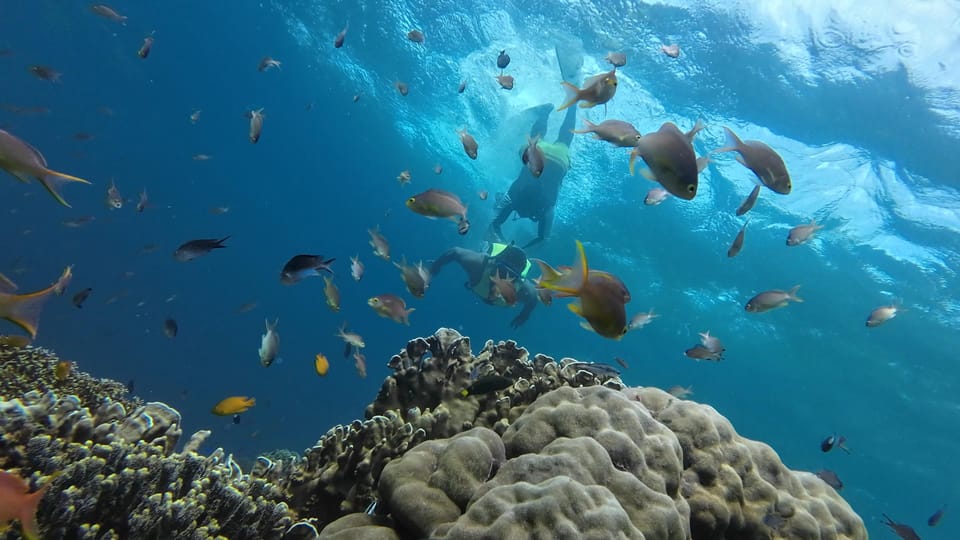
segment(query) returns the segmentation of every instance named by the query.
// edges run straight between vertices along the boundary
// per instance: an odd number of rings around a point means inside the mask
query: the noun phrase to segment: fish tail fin
[[[38,525],[36,519],[37,509],[42,498],[51,484],[49,482],[32,493],[24,495],[20,509],[19,515],[17,517],[21,524],[22,534],[25,540],[35,540],[39,539]]]
[[[216,241],[216,246],[215,244],[214,248],[223,248],[228,247],[223,243],[230,239],[232,235],[229,235],[225,237]]]
[[[796,302],[803,302],[804,300],[796,295],[801,285],[798,284],[791,288],[787,293],[789,298],[790,299]]]
[[[58,285],[54,284],[47,288],[37,292],[21,295],[11,295],[5,298],[0,297],[0,306],[4,318],[15,324],[30,334],[31,339],[35,339],[42,309],[45,303],[52,294],[56,293]]]
[[[403,316],[403,323],[408,326],[410,325],[409,319],[409,315],[414,311],[417,309],[415,308],[410,308],[406,310],[405,309]]]
[[[272,323],[267,319],[265,319],[265,324],[267,332],[268,331],[273,331],[277,329],[279,322],[279,318],[278,318]]]
[[[37,177],[39,181],[56,200],[62,205],[69,208],[71,206],[64,198],[61,193],[62,186],[69,182],[76,182],[90,184],[87,180],[48,169],[44,169],[43,174]]]
[[[584,128],[580,130],[575,129],[571,130],[572,133],[579,134],[588,133],[593,131],[597,126],[591,122],[587,119],[583,119]]]
[[[581,93],[580,89],[576,86],[566,81],[562,81],[561,83],[568,91],[572,93],[567,102],[561,105],[557,110],[558,112],[563,110],[573,105],[579,101],[581,97]]]
[[[737,135],[728,128],[729,127],[723,126],[726,138],[724,147],[716,149],[710,153],[717,153],[733,151],[738,151],[743,144]]]

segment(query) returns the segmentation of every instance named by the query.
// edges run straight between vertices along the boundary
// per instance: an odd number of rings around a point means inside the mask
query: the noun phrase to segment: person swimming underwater
[[[539,137],[538,146],[544,153],[544,168],[539,178],[533,176],[527,167],[523,166],[506,194],[497,194],[496,208],[497,214],[490,225],[488,237],[493,242],[504,242],[501,226],[515,211],[519,218],[527,218],[538,223],[538,235],[522,247],[526,249],[546,240],[551,233],[556,205],[563,179],[569,168],[569,146],[573,138],[577,107],[567,108],[557,139],[552,143],[543,140],[549,116],[555,105],[547,103],[532,109],[537,118],[531,128],[529,135],[531,139]],[[582,65],[582,54],[571,45],[560,45],[555,49],[564,81],[574,83]]]
[[[476,251],[458,247],[449,249],[430,265],[430,275],[435,277],[450,262],[457,262],[469,277],[465,286],[487,304],[503,307],[511,307],[517,304],[523,304],[521,312],[511,321],[511,328],[517,328],[526,322],[539,301],[536,289],[527,276],[532,266],[523,250],[515,246],[501,243],[492,243],[488,252]]]

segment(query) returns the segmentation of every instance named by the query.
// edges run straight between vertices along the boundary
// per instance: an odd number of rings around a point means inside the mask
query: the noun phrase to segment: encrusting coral
[[[395,373],[386,378],[376,399],[366,409],[366,419],[330,429],[302,458],[288,451],[259,457],[248,475],[221,448],[205,458],[196,452],[209,432],[199,431],[176,453],[181,434],[179,412],[161,403],[125,402],[96,392],[93,378],[81,385],[84,397],[53,392],[43,380],[34,390],[11,394],[13,388],[24,389],[24,379],[5,387],[0,406],[0,468],[25,477],[32,487],[49,484],[37,514],[43,538],[182,538],[371,540],[532,538],[682,540],[767,538],[861,540],[868,538],[862,521],[836,492],[813,474],[788,470],[770,446],[740,437],[729,422],[711,407],[676,398],[656,388],[625,388],[616,371],[607,366],[530,355],[511,341],[487,344],[474,356],[468,338],[445,328],[431,336],[414,339],[388,363]],[[48,368],[52,354],[25,349],[3,355],[5,371],[20,353],[38,374]],[[485,388],[477,381],[496,381]]]
[[[57,363],[64,361],[49,350],[33,347],[19,348],[0,344],[0,399],[13,399],[31,391],[38,391],[42,393],[52,390],[61,395],[72,395],[78,398],[83,407],[92,409],[98,406],[102,398],[108,398],[123,405],[128,410],[134,410],[140,403],[139,399],[129,395],[126,385],[110,379],[98,379],[78,370],[72,364],[67,376],[62,381],[55,376]]]

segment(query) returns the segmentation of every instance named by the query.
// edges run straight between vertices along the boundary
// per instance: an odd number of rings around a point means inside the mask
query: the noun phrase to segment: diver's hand
[[[529,319],[529,315],[525,313],[522,313],[517,316],[511,321],[511,328],[517,329],[525,323]]]

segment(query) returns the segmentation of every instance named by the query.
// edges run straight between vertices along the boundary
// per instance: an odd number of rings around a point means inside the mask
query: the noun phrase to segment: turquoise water
[[[113,5],[129,18],[124,26],[96,16],[85,5],[43,1],[3,5],[0,39],[1,126],[42,150],[52,168],[90,179],[95,185],[66,187],[72,209],[60,207],[37,185],[0,180],[4,241],[0,269],[27,291],[46,286],[70,263],[76,276],[69,294],[46,305],[37,342],[95,375],[134,381],[136,394],[168,403],[184,413],[184,430],[213,429],[208,447],[222,446],[247,459],[266,449],[309,447],[329,426],[359,417],[389,371],[385,362],[409,340],[448,325],[472,337],[475,352],[486,339],[514,339],[533,352],[597,361],[627,360],[626,383],[641,385],[693,385],[695,399],[715,406],[744,436],[769,442],[792,469],[834,469],[846,485],[842,492],[879,538],[892,536],[877,522],[882,511],[915,527],[924,538],[956,538],[960,529],[949,510],[939,528],[928,529],[924,520],[944,503],[956,507],[960,421],[958,394],[958,178],[960,10],[954,2],[877,2],[874,10],[811,1],[802,8],[761,2],[477,2],[466,12],[459,2],[358,3],[270,2],[261,5],[175,2],[167,6]],[[584,242],[591,266],[620,275],[632,294],[628,313],[654,308],[660,317],[617,343],[583,331],[562,300],[538,308],[519,331],[508,326],[516,312],[485,305],[461,286],[465,278],[453,267],[443,270],[421,301],[407,295],[395,267],[372,256],[366,230],[379,225],[397,258],[430,261],[452,245],[478,250],[494,213],[494,193],[506,191],[522,166],[518,156],[532,120],[526,108],[564,101],[553,45],[574,40],[584,56],[583,76],[609,70],[602,57],[611,49],[627,52],[616,96],[606,107],[579,111],[580,120],[625,119],[647,134],[669,120],[686,130],[700,117],[708,126],[694,142],[699,156],[724,144],[723,125],[745,138],[762,140],[781,153],[793,178],[793,192],[785,197],[765,189],[752,212],[743,253],[728,260],[726,250],[743,221],[733,213],[756,179],[729,154],[720,154],[701,176],[698,197],[647,208],[642,199],[653,183],[627,173],[627,152],[580,134],[575,137],[550,240],[529,253],[558,265],[573,261],[575,238]],[[327,310],[320,278],[285,287],[277,276],[285,261],[299,252],[334,256],[342,310]],[[452,222],[424,220],[404,207],[406,197],[432,187],[455,191],[468,203],[473,230],[461,238]],[[804,302],[765,314],[746,313],[742,306],[757,292],[797,285]],[[365,300],[381,293],[402,294],[415,309],[409,329],[375,315]],[[344,322],[366,338],[369,376],[360,380],[334,332]],[[265,319],[280,318],[281,362],[265,370],[256,357]],[[229,236],[228,248],[184,264],[170,256],[183,241]],[[725,361],[698,363],[682,356],[706,329],[724,339]],[[258,403],[236,423],[208,411],[229,395],[253,395]],[[883,327],[865,328],[869,312],[899,297],[907,309]],[[825,227],[809,243],[787,248],[787,230],[814,218]],[[516,87],[508,93],[496,86],[496,56],[507,49]],[[819,441],[834,431],[846,435],[853,454],[819,452]],[[523,244],[537,234],[529,220],[507,220],[505,235]],[[251,146],[244,112],[264,108],[263,138]],[[480,144],[478,161],[466,158],[455,132],[467,126]],[[26,68],[37,63],[63,72],[59,84],[38,80]],[[129,202],[117,211],[104,205],[111,177]],[[359,284],[349,278],[349,257],[359,253],[368,271]],[[326,353],[333,367],[324,379],[312,371],[314,354]],[[85,286],[95,289],[80,311],[68,300]],[[281,69],[258,73],[257,64],[267,54],[282,62]],[[146,60],[135,53],[152,30],[156,41]],[[162,331],[166,317],[177,319],[180,333],[171,340]],[[660,45],[676,42],[683,50],[677,60],[660,53]],[[133,209],[143,187],[153,203],[141,214]],[[563,113],[550,116],[547,139],[555,139]],[[333,49],[334,36],[349,22],[344,48]],[[79,229],[61,222],[91,215],[96,219]],[[424,30],[423,46],[405,39],[412,28]],[[409,168],[412,184],[401,187],[394,177]],[[392,87],[398,79],[410,85],[405,98]],[[237,314],[239,305],[256,301],[255,310]],[[17,112],[16,107],[45,107],[47,112]]]

